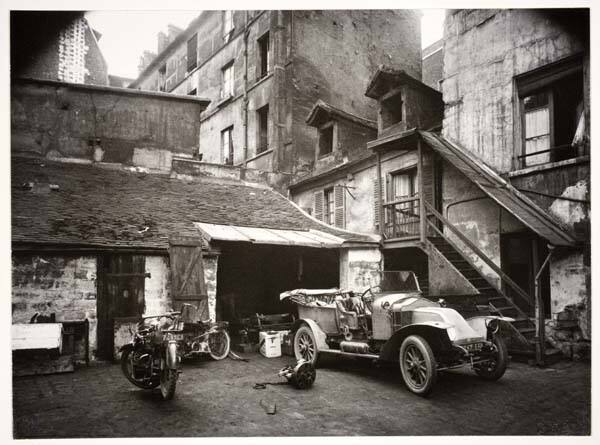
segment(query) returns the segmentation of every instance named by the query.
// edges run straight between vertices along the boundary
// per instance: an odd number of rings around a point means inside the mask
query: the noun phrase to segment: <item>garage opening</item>
[[[217,319],[234,323],[242,319],[260,314],[273,314],[296,313],[296,305],[279,301],[279,294],[284,291],[299,288],[327,288],[339,286],[339,249],[312,248],[307,247],[268,245],[259,245],[244,243],[222,243],[218,265],[216,315]]]
[[[405,248],[391,249],[384,251],[384,271],[413,271],[417,277],[421,290],[425,296],[429,294],[428,265],[428,257],[421,249],[414,247],[409,247]]]

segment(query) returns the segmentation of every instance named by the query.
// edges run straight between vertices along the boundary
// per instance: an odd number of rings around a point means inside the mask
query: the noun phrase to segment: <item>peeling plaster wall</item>
[[[340,250],[340,288],[361,291],[366,289],[371,286],[376,286],[380,282],[382,258],[381,251],[377,248],[351,248]]]
[[[29,153],[52,158],[78,158],[89,162],[94,159],[94,148],[90,142],[98,138],[103,152],[102,161],[115,162],[131,165],[152,166],[157,165],[161,168],[166,165],[165,151],[190,156],[197,152],[199,134],[201,103],[191,100],[151,96],[133,92],[124,93],[117,89],[106,87],[94,87],[57,82],[18,80],[13,82],[11,93],[11,153]],[[151,159],[154,153],[156,160]]]
[[[580,252],[566,253],[561,253],[559,249],[551,260],[550,264],[551,298],[551,304],[552,318],[556,318],[557,314],[565,310],[565,306],[574,305],[578,313],[578,322],[584,339],[591,340],[591,269],[589,263],[589,259],[585,258],[585,254]]]
[[[150,273],[151,277],[145,279],[144,295],[145,305],[144,316],[148,316],[163,313],[171,309],[170,280],[169,258],[166,256],[145,256],[145,273]]]
[[[514,143],[514,128],[515,124],[513,80],[515,76],[545,65],[586,49],[584,22],[572,20],[574,11],[563,11],[511,9],[496,10],[461,10],[447,14],[444,26],[444,76],[442,87],[445,109],[443,125],[443,135],[460,143],[503,173],[512,169],[513,156],[520,154]],[[585,99],[587,109],[589,114],[589,99]]]
[[[489,258],[500,267],[500,234],[505,233],[517,232],[527,229],[515,217],[502,209],[490,199],[458,170],[444,161],[443,168],[443,206],[444,216],[453,224]],[[482,273],[499,285],[500,279],[497,274],[449,230],[445,228],[445,234],[460,247],[462,252],[468,255]]]
[[[12,257],[12,323],[28,323],[35,313],[46,316],[55,313],[56,322],[89,319],[89,327],[90,355],[96,348],[97,317],[96,312],[96,271],[97,264],[95,256],[45,255],[36,255],[21,253],[15,253]]]

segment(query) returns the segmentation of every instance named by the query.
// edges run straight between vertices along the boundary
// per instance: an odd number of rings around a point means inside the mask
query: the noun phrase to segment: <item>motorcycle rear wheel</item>
[[[224,330],[220,330],[213,333],[209,334],[208,339],[208,347],[210,356],[214,360],[221,360],[225,358],[229,355],[230,349],[230,337],[228,333]]]
[[[160,388],[161,394],[164,400],[171,400],[174,396],[178,377],[178,373],[176,369],[169,369],[163,361],[162,366],[160,380]]]
[[[134,378],[133,373],[133,365],[132,350],[128,349],[123,351],[121,355],[121,369],[126,378],[133,384],[143,389],[154,389],[161,383],[156,380],[145,381],[141,381]]]

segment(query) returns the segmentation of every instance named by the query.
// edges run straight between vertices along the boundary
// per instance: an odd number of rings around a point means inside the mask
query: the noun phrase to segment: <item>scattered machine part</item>
[[[312,386],[316,378],[316,370],[313,364],[307,361],[301,359],[293,366],[287,366],[281,369],[277,374],[281,377],[285,377],[287,381],[285,382],[267,382],[257,383],[254,385],[254,389],[265,389],[267,385],[276,385],[291,384],[298,389],[307,389]]]

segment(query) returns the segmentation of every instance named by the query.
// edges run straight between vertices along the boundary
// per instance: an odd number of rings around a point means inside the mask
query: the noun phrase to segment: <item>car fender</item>
[[[380,360],[389,361],[398,361],[398,352],[403,341],[407,337],[411,335],[417,335],[425,339],[435,354],[439,351],[444,350],[451,350],[452,344],[448,336],[447,329],[453,326],[443,322],[423,322],[409,325],[397,330],[383,346],[380,353]]]
[[[309,326],[313,333],[317,346],[318,350],[325,350],[330,349],[326,342],[327,335],[325,333],[318,325],[314,320],[310,319],[297,319],[293,324],[290,330],[292,332],[298,331],[298,328],[304,324]]]
[[[469,318],[465,320],[478,334],[485,338],[487,337],[487,324],[488,320],[494,319],[498,320],[502,322],[509,323],[515,321],[512,317],[507,317],[488,315],[483,316],[478,316]]]

